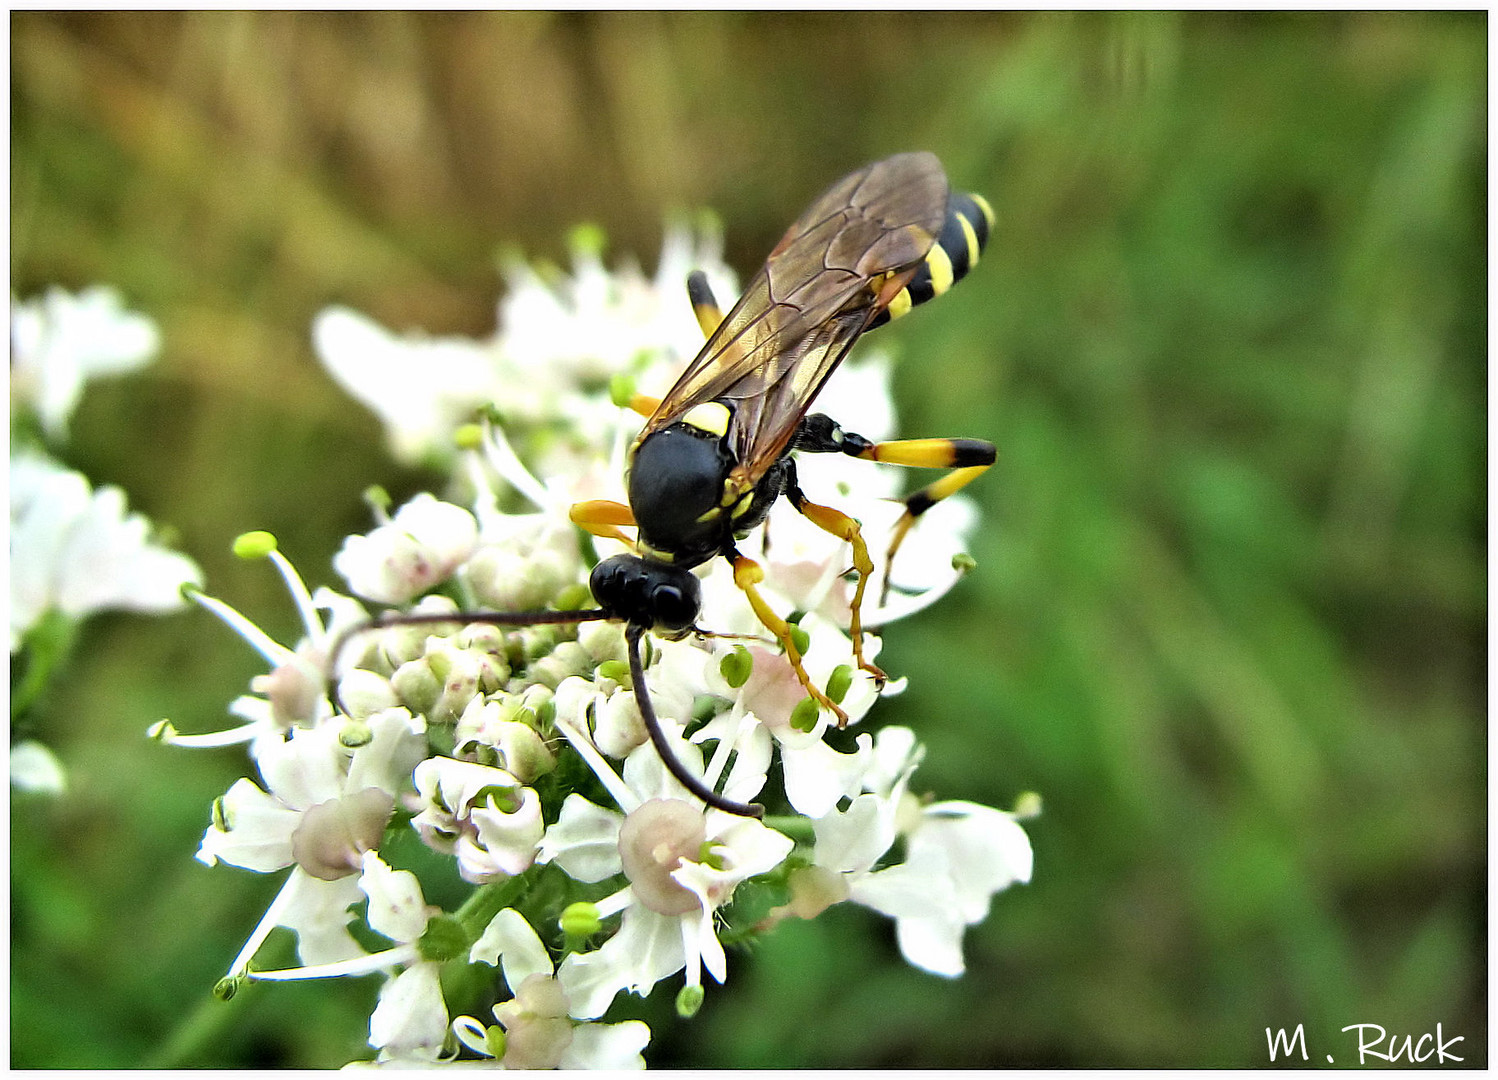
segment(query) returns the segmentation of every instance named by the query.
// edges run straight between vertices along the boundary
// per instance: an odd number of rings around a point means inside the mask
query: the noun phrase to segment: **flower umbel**
[[[286,872],[286,885],[229,971],[232,980],[382,976],[369,1036],[381,1063],[431,1065],[457,1057],[512,1068],[640,1067],[651,1032],[640,1022],[604,1022],[622,991],[644,996],[665,980],[686,1017],[731,973],[727,942],[749,940],[790,914],[806,917],[848,898],[893,916],[906,959],[932,972],[960,974],[962,931],[983,917],[995,892],[1029,877],[1028,841],[1013,816],[969,803],[921,803],[908,789],[920,751],[909,734],[843,733],[815,703],[722,558],[695,568],[704,603],[693,633],[644,637],[632,662],[623,626],[600,618],[587,589],[591,565],[626,549],[618,536],[581,534],[567,514],[574,502],[621,498],[625,453],[640,420],[613,402],[612,376],[657,395],[669,387],[701,339],[680,283],[694,263],[723,278],[711,238],[671,234],[658,277],[605,269],[593,237],[578,234],[570,276],[514,264],[496,335],[484,342],[396,337],[346,309],[324,312],[313,331],[323,362],[384,420],[395,451],[446,467],[453,483],[444,495],[420,494],[345,542],[333,563],[348,592],[310,591],[273,544],[247,544],[279,567],[304,622],[302,640],[282,646],[216,599],[196,596],[263,654],[270,669],[230,709],[245,722],[219,735],[158,734],[179,746],[248,742],[261,781],[240,780],[218,801],[198,857],[263,873]],[[903,679],[879,683],[854,660],[848,547],[782,500],[738,548],[766,569],[761,602],[791,624],[806,673],[857,726]],[[953,569],[899,577],[885,604],[869,589],[865,629],[930,604],[957,580],[971,509],[957,496],[921,520],[904,553]],[[835,497],[881,555],[900,509],[885,467],[824,453],[799,481]],[[833,376],[849,424],[879,438],[892,428],[886,360],[845,363]],[[651,713],[679,767],[727,803],[759,799],[784,815],[767,823],[704,804],[661,760],[643,721]],[[295,931],[302,968],[257,971],[254,954],[276,925]],[[361,625],[365,603],[391,606],[393,618]],[[861,644],[870,662],[880,643],[871,634]],[[450,911],[428,898],[463,896]],[[470,1002],[446,995],[481,987]],[[371,932],[392,943],[370,951]]]

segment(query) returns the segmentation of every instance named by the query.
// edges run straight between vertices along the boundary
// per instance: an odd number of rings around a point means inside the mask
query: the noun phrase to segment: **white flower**
[[[440,963],[413,958],[407,967],[384,983],[370,1021],[369,1044],[380,1052],[380,1058],[414,1058],[435,1061],[441,1053],[447,1036],[449,1017],[439,983]],[[400,945],[413,946],[425,932],[430,918],[441,910],[426,904],[418,880],[410,871],[393,871],[373,852],[365,853],[359,887],[369,898],[367,921],[371,929]]]
[[[572,1021],[566,993],[554,975],[550,957],[534,930],[518,912],[508,907],[497,914],[470,952],[470,962],[501,966],[513,999],[494,1006],[493,1012],[504,1033],[503,1053],[497,1063],[508,1069],[640,1069],[645,1066],[641,1054],[650,1037],[649,1027],[638,1021],[609,1024]],[[453,1032],[467,1048],[492,1059],[496,1050],[489,1031],[473,1017],[461,1016],[453,1022]]]
[[[11,377],[12,407],[21,402],[36,410],[45,431],[52,437],[64,437],[68,421],[89,378],[131,371],[152,361],[160,346],[160,334],[148,317],[127,311],[119,294],[112,287],[95,286],[75,295],[53,286],[42,297],[21,304],[13,299]]]
[[[421,762],[415,769],[414,780],[423,808],[411,823],[429,847],[457,856],[460,875],[468,882],[479,884],[523,873],[532,863],[544,830],[541,802],[537,794],[503,769],[437,756]]]
[[[182,585],[200,583],[201,574],[194,562],[149,540],[150,525],[142,515],[127,513],[125,493],[110,485],[94,491],[83,475],[66,469],[38,454],[21,452],[10,462],[10,617],[11,651],[15,653],[25,633],[48,611],[55,610],[74,620],[102,610],[117,609],[163,613],[182,607]]]
[[[881,730],[865,784],[874,790],[856,797],[846,811],[835,810],[816,822],[815,866],[792,880],[793,893],[801,893],[784,913],[810,917],[831,903],[849,898],[895,919],[898,944],[908,963],[933,973],[953,977],[963,973],[962,939],[965,929],[986,917],[992,896],[1013,884],[1029,882],[1034,862],[1028,838],[1012,814],[963,800],[922,805],[905,789],[922,753],[909,729],[894,727]],[[901,834],[906,838],[906,857],[901,863],[878,870],[872,868]]]
[[[399,604],[408,602],[446,580],[474,551],[478,537],[478,524],[470,512],[422,492],[400,508],[391,520],[367,534],[348,537],[333,561],[334,569],[346,579],[352,592],[380,603]]]
[[[298,933],[298,952],[304,964],[326,964],[361,956],[363,952],[347,932],[347,906],[358,898],[357,876],[364,867],[364,855],[378,846],[398,796],[409,787],[411,770],[427,751],[424,726],[403,709],[390,709],[369,719],[369,740],[355,750],[342,745],[339,727],[293,728],[284,739],[258,739],[252,746],[265,788],[243,778],[235,783],[216,806],[214,821],[205,832],[197,858],[208,865],[221,861],[263,873],[293,867],[284,889],[231,968],[231,977],[245,971],[258,945],[275,925],[287,926]]]
[[[575,794],[565,800],[560,818],[543,839],[538,861],[553,861],[577,880],[598,881],[623,872],[630,884],[596,904],[601,917],[623,912],[619,930],[595,952],[568,955],[556,973],[576,1018],[600,1017],[621,989],[646,995],[658,981],[685,967],[687,987],[700,987],[703,966],[719,982],[726,980],[726,959],[713,927],[714,912],[729,899],[740,882],[778,866],[792,850],[793,841],[756,820],[705,807],[671,777],[652,746],[641,746],[626,759],[622,780],[581,733],[559,719],[558,726],[587,761],[625,813],[606,810]],[[734,799],[751,799],[763,783],[767,758],[756,761],[745,754],[737,759],[723,794]],[[686,767],[697,773],[694,748],[677,739],[673,750]]]
[[[246,722],[234,728],[202,734],[181,734],[165,720],[151,727],[150,736],[176,746],[218,747],[263,739],[280,740],[291,727],[310,727],[329,719],[333,713],[327,699],[327,671],[333,659],[328,652],[346,630],[364,621],[366,611],[354,600],[323,587],[311,594],[292,564],[274,547],[274,538],[265,533],[253,533],[240,537],[235,547],[245,554],[265,555],[279,572],[301,617],[304,635],[294,648],[278,643],[244,615],[216,598],[194,590],[191,599],[220,619],[260,653],[272,670],[250,681],[257,696],[243,695],[230,704],[229,711]],[[380,680],[372,673],[355,671],[345,676],[340,685],[343,702],[361,719],[397,704],[386,680]],[[330,613],[326,623],[320,612]]]
[[[510,289],[498,308],[499,331],[487,339],[394,334],[361,314],[337,306],[325,310],[313,321],[313,347],[338,384],[382,418],[393,454],[406,463],[451,457],[452,433],[482,408],[494,407],[508,419],[532,422],[565,421],[584,436],[581,448],[554,440],[540,466],[546,476],[574,473],[567,459],[590,458],[602,445],[589,442],[593,432],[612,433],[618,422],[618,410],[590,388],[614,373],[635,370],[642,356],[653,356],[675,366],[696,352],[702,341],[686,295],[685,280],[691,269],[703,268],[727,294],[732,294],[732,275],[722,263],[717,235],[696,236],[679,226],[667,231],[656,278],[647,280],[633,264],[610,273],[598,258],[598,242],[579,237],[573,244],[573,273],[541,275],[517,259],[506,269]]]
[[[452,452],[452,431],[502,392],[493,344],[455,337],[433,338],[413,333],[401,339],[361,314],[339,306],[323,310],[313,321],[313,345],[324,366],[344,390],[371,409],[384,422],[391,453],[405,464],[416,464],[429,456],[445,457]]]

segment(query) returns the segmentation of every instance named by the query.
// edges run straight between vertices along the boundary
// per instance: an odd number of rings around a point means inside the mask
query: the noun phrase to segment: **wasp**
[[[635,394],[627,404],[647,420],[626,454],[626,503],[597,500],[574,504],[570,520],[594,535],[623,541],[632,550],[597,562],[588,582],[597,608],[565,611],[464,613],[460,616],[393,615],[359,629],[417,622],[456,621],[519,625],[615,620],[623,621],[631,674],[645,728],[671,774],[704,803],[731,813],[759,817],[763,807],[727,800],[690,772],[672,753],[649,701],[639,643],[648,631],[674,640],[698,631],[702,591],[693,569],[721,555],[761,623],[778,641],[808,695],[845,725],[847,715],[807,674],[790,625],[760,595],[763,569],[735,546],[783,497],[819,528],[850,544],[857,581],[851,604],[850,634],[857,665],[882,683],[885,674],[864,657],[861,607],[874,565],[856,519],[807,498],[797,480],[795,453],[840,453],[864,460],[952,470],[906,498],[888,550],[885,572],[913,523],[933,505],[968,484],[995,462],[995,447],[976,439],[922,439],[874,442],[809,409],[823,386],[862,334],[944,292],[977,263],[993,223],[993,211],[980,195],[951,192],[942,166],[934,154],[903,153],[868,165],[833,184],[788,230],[725,316],[700,270],[688,278],[688,294],[707,343],[660,400]]]

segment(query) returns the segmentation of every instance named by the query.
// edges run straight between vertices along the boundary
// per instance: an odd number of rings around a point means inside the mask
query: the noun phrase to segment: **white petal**
[[[618,991],[629,989],[642,996],[648,994],[658,981],[682,969],[685,961],[679,917],[660,915],[636,904],[625,911],[618,931],[596,951],[566,956],[558,968],[557,977],[568,994],[571,1016],[580,1019],[593,1019],[605,1013]]]
[[[395,797],[410,788],[413,770],[429,751],[423,723],[416,721],[405,707],[396,707],[383,710],[368,717],[366,722],[370,725],[372,736],[369,742],[354,751],[343,788],[348,792],[375,787]]]
[[[812,818],[820,818],[831,812],[840,800],[856,792],[868,767],[870,752],[866,738],[860,738],[858,751],[843,753],[820,741],[794,748],[782,743],[782,763],[787,797],[796,812]]]
[[[896,919],[897,938],[904,956],[911,964],[937,974],[953,976],[963,972],[961,939],[965,924],[961,916],[956,895],[948,876],[944,858],[939,853],[929,852],[921,862],[910,860],[899,865],[871,873],[850,883],[850,898]]]
[[[640,1021],[629,1021],[616,1024],[589,1023],[574,1027],[572,1043],[561,1057],[558,1068],[566,1070],[582,1069],[637,1070],[644,1069],[645,1065],[641,1052],[649,1042],[651,1033],[647,1025]]]
[[[619,832],[624,820],[623,814],[597,806],[575,792],[565,799],[558,821],[547,830],[539,845],[536,861],[554,862],[575,880],[593,883],[623,872],[618,846]]]
[[[890,802],[872,794],[864,794],[855,799],[846,812],[835,810],[814,822],[816,865],[843,873],[862,874],[870,870],[875,863],[892,845],[896,836],[893,814],[886,811]]]
[[[54,795],[61,794],[67,787],[67,776],[62,764],[52,750],[41,743],[33,740],[26,740],[12,746],[10,753],[10,780],[12,787],[24,791]]]
[[[375,852],[366,852],[364,856],[364,870],[359,879],[359,887],[369,898],[367,921],[371,929],[396,942],[414,942],[424,933],[432,911],[425,902],[419,882],[412,872],[392,870]]]
[[[438,963],[419,962],[386,983],[381,989],[377,1006],[371,1016],[369,1044],[385,1054],[424,1057],[435,1061],[440,1054],[448,1032],[449,1017],[441,992]]]
[[[338,731],[332,724],[313,729],[293,728],[286,738],[261,738],[253,744],[252,753],[268,790],[286,805],[300,811],[339,796],[344,792],[345,771],[350,755],[338,742]]]
[[[917,859],[928,846],[942,848],[957,898],[957,912],[967,924],[977,923],[987,915],[992,895],[1014,884],[1029,882],[1033,867],[1033,852],[1027,835],[1010,814],[975,803],[954,801],[934,804],[925,809],[921,825],[909,839],[910,859]]]
[[[469,959],[471,963],[486,963],[492,966],[501,965],[506,983],[514,994],[530,975],[552,976],[553,967],[549,954],[534,930],[521,914],[513,908],[504,908],[497,914],[471,949]]]
[[[241,777],[226,793],[221,803],[226,830],[210,826],[205,833],[196,858],[208,865],[221,861],[255,871],[266,872],[284,868],[293,862],[291,837],[300,821],[300,814],[264,792],[250,780]]]
[[[296,932],[298,956],[302,964],[308,966],[338,963],[366,955],[349,932],[348,927],[354,918],[349,909],[361,898],[357,877],[350,876],[334,881],[326,881],[314,878],[295,867],[285,886],[285,903],[277,918],[277,924]]]

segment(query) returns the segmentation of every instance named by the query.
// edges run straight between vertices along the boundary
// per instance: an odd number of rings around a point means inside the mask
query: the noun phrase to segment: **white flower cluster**
[[[641,995],[681,973],[676,1010],[690,1016],[704,999],[704,972],[719,984],[729,977],[723,937],[740,940],[847,899],[891,916],[906,959],[941,976],[961,974],[963,931],[985,917],[992,895],[1031,876],[1031,846],[1015,815],[965,802],[925,802],[910,791],[922,750],[906,728],[854,735],[805,705],[806,691],[719,559],[701,568],[703,632],[675,641],[648,639],[644,687],[632,685],[622,627],[609,621],[515,625],[463,621],[463,612],[586,609],[588,563],[622,549],[616,541],[582,536],[566,516],[573,500],[620,495],[623,451],[640,420],[609,402],[610,377],[626,373],[645,391],[661,393],[701,341],[681,284],[694,264],[726,278],[713,253],[673,233],[654,284],[634,271],[608,273],[592,252],[579,252],[577,273],[551,281],[517,268],[497,336],[489,343],[404,341],[346,310],[323,313],[314,334],[322,359],[384,417],[396,449],[422,455],[458,435],[453,502],[419,494],[365,535],[348,538],[334,564],[352,595],[408,612],[453,616],[451,623],[391,625],[346,635],[366,617],[360,601],[325,589],[312,595],[264,533],[241,538],[240,553],[269,556],[285,576],[307,631],[294,647],[279,645],[218,600],[200,598],[258,648],[272,668],[231,708],[244,724],[219,735],[182,735],[163,723],[156,736],[184,746],[248,742],[261,781],[240,780],[217,802],[198,857],[263,872],[287,870],[286,883],[221,985],[228,993],[242,980],[385,975],[369,1034],[380,1063],[422,1064],[473,1056],[510,1068],[641,1067],[650,1032],[641,1022],[602,1022],[621,990]],[[742,549],[766,568],[765,600],[798,623],[807,671],[858,725],[881,694],[899,692],[903,679],[880,687],[852,662],[846,547],[782,504]],[[932,602],[953,583],[970,508],[953,498],[926,515],[906,546],[889,604],[865,612],[870,627]],[[900,510],[884,468],[831,454],[805,460],[801,483],[862,521],[875,551]],[[841,369],[827,395],[850,426],[878,438],[893,427],[882,360]],[[404,829],[444,856],[473,891],[454,913],[429,904],[413,872],[391,867],[389,838]],[[647,691],[678,761],[731,801],[759,798],[784,811],[761,822],[702,804],[671,775],[646,735],[638,695]],[[444,999],[444,965],[493,968],[509,995],[479,1017]],[[256,971],[253,954],[277,925],[295,931],[302,968]],[[351,935],[352,909],[365,902],[364,924],[392,944],[371,954]],[[490,401],[502,422],[461,429],[470,407]]]
[[[97,612],[116,609],[159,614],[183,607],[182,586],[201,584],[200,571],[190,559],[155,542],[148,520],[127,510],[126,493],[113,485],[95,489],[87,477],[56,462],[42,447],[43,439],[53,442],[66,438],[69,421],[89,379],[132,371],[152,361],[159,346],[159,333],[149,318],[127,310],[117,291],[95,286],[75,295],[55,287],[27,303],[13,300],[11,320],[11,433],[9,470],[10,648],[14,669],[25,674],[13,686],[13,716],[24,712],[65,658],[78,623]],[[66,771],[49,748],[37,739],[23,739],[11,747],[11,781],[18,789],[56,793],[66,785]]]

